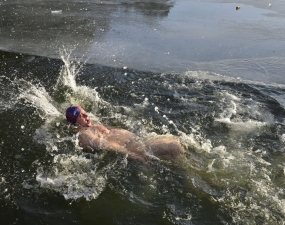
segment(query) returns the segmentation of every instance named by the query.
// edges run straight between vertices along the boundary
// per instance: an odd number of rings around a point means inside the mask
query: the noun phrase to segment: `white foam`
[[[36,108],[39,109],[47,115],[45,116],[58,116],[61,114],[60,113],[56,107],[52,104],[52,99],[43,87],[37,87],[27,82],[26,85],[26,87],[27,89],[21,93],[19,97],[24,99],[30,103]]]
[[[40,184],[42,188],[52,189],[53,190],[59,192],[67,199],[77,199],[83,197],[88,200],[94,199],[98,197],[101,192],[105,189],[106,183],[106,173],[104,169],[98,170],[96,164],[91,160],[82,155],[78,156],[74,155],[58,155],[54,157],[51,172],[44,171],[42,167],[38,168],[36,179]]]
[[[62,12],[62,10],[52,10],[51,13],[54,14],[61,14]]]
[[[240,98],[233,94],[228,93],[227,91],[224,91],[220,93],[220,97],[224,98],[222,102],[225,106],[222,113],[220,114],[219,118],[215,118],[215,121],[221,123],[227,124],[230,129],[234,131],[246,131],[250,132],[254,129],[261,127],[267,124],[267,122],[253,119],[245,118],[245,119],[238,115],[250,114],[252,118],[265,119],[271,119],[264,116],[263,117],[265,118],[262,118],[261,114],[259,112],[259,106],[250,99],[244,99],[242,100],[246,102],[242,102]]]
[[[236,96],[232,94],[230,94],[227,92],[225,92],[224,95],[226,97],[229,99],[236,101],[241,101],[239,100],[241,99]]]
[[[264,126],[268,123],[264,122],[256,121],[252,120],[248,120],[244,122],[234,122],[232,121],[228,118],[222,118],[220,119],[215,119],[215,121],[222,123],[228,124],[231,129],[237,131],[251,131],[256,128]]]
[[[180,131],[179,132],[180,143],[188,148],[192,148],[197,152],[205,152],[210,153],[213,147],[212,148],[211,140],[203,138],[201,135],[192,133],[190,134],[186,134]]]

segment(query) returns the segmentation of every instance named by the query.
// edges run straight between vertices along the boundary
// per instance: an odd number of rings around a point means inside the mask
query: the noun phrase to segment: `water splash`
[[[39,86],[36,86],[30,83],[23,80],[18,80],[19,85],[23,88],[21,93],[19,96],[19,98],[23,99],[41,112],[44,117],[45,118],[56,117],[61,115],[61,114],[57,108],[56,109],[55,103],[43,87]]]
[[[43,169],[43,167],[38,168],[36,180],[39,182],[42,188],[51,189],[60,193],[67,199],[75,200],[83,197],[87,200],[96,199],[104,189],[106,185],[107,174],[106,173],[107,167],[99,169],[98,164],[93,162],[92,158],[87,159],[84,155],[69,155],[61,154],[54,157],[53,161],[53,165],[47,170]]]
[[[35,108],[39,116],[43,119],[43,124],[35,130],[34,141],[45,146],[45,149],[53,159],[52,163],[46,167],[42,167],[37,162],[38,167],[36,180],[39,182],[42,188],[51,189],[60,193],[67,199],[73,199],[84,198],[88,200],[96,198],[104,189],[106,185],[106,174],[112,164],[108,164],[102,168],[98,169],[98,163],[95,155],[88,159],[83,155],[77,155],[77,150],[82,150],[78,143],[78,139],[76,134],[70,134],[69,124],[66,121],[64,114],[67,107],[72,104],[79,105],[95,109],[100,103],[106,106],[110,105],[101,99],[97,91],[86,86],[80,86],[76,84],[76,78],[79,74],[81,69],[84,64],[77,60],[72,58],[72,51],[62,50],[61,57],[63,64],[57,81],[52,94],[49,94],[44,87],[39,84],[35,85],[22,79],[16,79],[12,82],[19,89],[20,93],[17,99],[23,99],[24,103]],[[90,112],[90,117],[94,120],[100,120]],[[96,110],[91,111],[96,112]]]
[[[74,58],[72,55],[72,50],[68,50],[63,48],[60,52],[60,56],[63,62],[63,64],[58,78],[56,83],[54,87],[54,91],[52,96],[55,101],[60,103],[62,107],[61,108],[65,109],[71,105],[80,105],[88,111],[95,113],[89,116],[94,119],[99,120],[100,119],[94,116],[100,108],[113,108],[108,102],[104,101],[96,90],[96,88],[92,88],[87,86],[77,85],[76,80],[85,64],[81,59]]]
[[[62,56],[64,64],[53,93],[49,95],[41,86],[18,81],[17,86],[22,87],[20,98],[36,108],[44,120],[44,124],[35,131],[34,140],[45,145],[45,150],[52,156],[52,162],[46,166],[38,165],[37,180],[41,187],[59,192],[67,199],[76,199],[83,198],[87,200],[95,199],[108,187],[125,196],[132,202],[147,205],[152,205],[151,199],[133,191],[133,177],[127,175],[135,172],[131,169],[124,170],[128,164],[127,160],[114,157],[108,163],[104,155],[86,155],[76,152],[81,149],[78,144],[76,135],[69,131],[63,113],[68,104],[79,104],[90,109],[91,113],[96,115],[98,108],[103,107],[110,109],[110,120],[115,119],[145,137],[154,137],[157,131],[164,135],[170,135],[173,131],[178,137],[187,150],[185,161],[179,165],[185,172],[185,180],[173,186],[178,189],[186,179],[190,186],[188,190],[198,193],[197,196],[205,196],[222,211],[232,216],[232,223],[238,223],[243,222],[257,225],[258,221],[253,215],[257,216],[268,223],[276,224],[280,221],[284,221],[285,216],[283,196],[284,178],[284,158],[281,153],[284,152],[284,131],[283,124],[275,125],[274,115],[267,107],[266,97],[259,100],[255,91],[249,96],[250,89],[239,88],[239,84],[243,85],[241,80],[226,85],[219,76],[215,81],[215,76],[202,73],[203,78],[199,78],[199,72],[193,72],[178,78],[174,76],[170,79],[157,82],[163,93],[157,92],[155,98],[142,92],[142,102],[131,105],[117,107],[103,100],[94,88],[76,84],[76,77],[80,75],[80,64],[71,59],[71,55],[67,54]],[[161,171],[145,175],[148,182],[144,191],[151,189],[149,196],[158,196],[160,181],[175,175],[175,169],[166,167]],[[180,211],[175,209],[171,210],[171,203],[165,211],[165,218],[173,223],[182,224],[196,217],[193,213],[184,208]],[[281,141],[274,155],[268,148],[266,141],[270,142],[272,136],[277,137],[276,142]],[[179,195],[186,196],[185,192],[181,191]],[[142,79],[136,82],[141,85]],[[164,94],[166,98],[159,98]],[[256,143],[261,140],[262,144]],[[160,169],[164,166],[158,165]],[[115,169],[117,174],[113,173]]]

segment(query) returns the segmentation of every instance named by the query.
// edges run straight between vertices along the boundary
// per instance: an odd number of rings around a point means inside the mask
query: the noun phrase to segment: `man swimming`
[[[137,159],[143,162],[147,162],[149,160],[149,156],[154,156],[160,159],[165,160],[172,160],[183,153],[184,153],[184,149],[178,141],[173,138],[166,137],[156,138],[150,140],[142,141],[138,136],[133,133],[123,129],[111,128],[107,128],[106,126],[99,124],[92,124],[87,113],[79,106],[70,106],[66,111],[66,117],[69,122],[78,126],[79,136],[79,142],[84,151],[91,152],[95,150],[100,150],[115,151],[123,154],[127,154],[129,158]]]

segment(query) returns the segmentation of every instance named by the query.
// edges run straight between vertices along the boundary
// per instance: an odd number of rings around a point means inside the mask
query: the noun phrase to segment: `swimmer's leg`
[[[149,151],[155,156],[161,159],[166,160],[173,160],[177,157],[185,152],[184,148],[181,145],[178,141],[173,138],[169,137],[164,137],[160,138],[157,138],[146,141],[147,151]]]

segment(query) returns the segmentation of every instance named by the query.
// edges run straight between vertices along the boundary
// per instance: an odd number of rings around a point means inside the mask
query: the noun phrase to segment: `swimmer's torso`
[[[119,152],[124,154],[128,154],[132,158],[138,159],[142,161],[146,161],[146,151],[151,154],[161,159],[165,159],[170,160],[175,158],[180,154],[184,153],[184,149],[179,142],[172,138],[159,138],[148,140],[144,142],[137,136],[135,134],[123,129],[108,129],[104,126],[100,125],[93,125],[90,127],[84,127],[79,130],[79,141],[81,146],[85,151],[104,150],[110,150]]]
[[[134,134],[126,130],[120,129],[110,129],[110,133],[106,134],[103,134],[104,138],[107,140],[111,142],[115,142],[123,146],[125,146],[129,144],[131,142],[135,141],[137,138],[138,137]]]
[[[126,130],[113,128],[114,129],[108,129],[108,131],[100,129],[98,126],[94,125],[92,127],[84,128],[80,130],[79,140],[82,147],[85,149],[89,148],[101,150],[118,150],[113,148],[118,148],[125,149],[125,151],[133,152],[142,153],[144,146],[143,142],[134,134]]]

